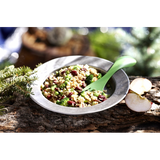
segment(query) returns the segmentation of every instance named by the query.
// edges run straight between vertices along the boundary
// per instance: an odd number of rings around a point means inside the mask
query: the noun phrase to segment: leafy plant
[[[28,67],[24,66],[23,67],[15,68],[14,65],[11,65],[6,67],[2,70],[0,70],[0,104],[3,105],[3,102],[7,101],[9,99],[13,99],[17,97],[15,96],[22,95],[26,97],[28,97],[31,93],[31,83],[38,78],[33,74],[36,72],[36,69],[33,70]]]
[[[117,29],[116,32],[115,30],[118,41],[122,44],[123,48],[123,50],[122,54],[131,56],[137,60],[137,64],[134,66],[133,67],[124,69],[127,73],[128,75],[143,76],[158,76],[160,75],[159,71],[160,61],[160,28],[158,27],[140,27],[138,28],[133,28],[131,31],[131,33],[128,33],[122,30],[123,29]]]
[[[91,46],[93,50],[96,54],[97,56],[111,61],[115,61],[119,56],[122,49],[121,45],[122,44],[118,42],[116,38],[116,33],[114,32],[110,32],[102,33],[98,28],[97,30],[90,33],[89,36],[90,41],[91,45]]]

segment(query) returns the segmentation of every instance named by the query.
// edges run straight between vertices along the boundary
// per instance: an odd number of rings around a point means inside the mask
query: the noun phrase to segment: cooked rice
[[[41,86],[41,90],[43,95],[49,100],[54,103],[56,103],[60,105],[74,107],[80,107],[80,108],[92,106],[100,103],[106,100],[108,96],[107,94],[101,91],[95,91],[97,90],[89,91],[82,91],[83,88],[89,84],[87,83],[91,83],[97,80],[101,77],[101,73],[96,69],[91,67],[86,64],[87,65],[77,65],[73,66],[65,67],[61,69],[55,73],[52,73],[45,81]],[[87,81],[87,77],[89,77],[92,76],[92,80],[89,82]]]

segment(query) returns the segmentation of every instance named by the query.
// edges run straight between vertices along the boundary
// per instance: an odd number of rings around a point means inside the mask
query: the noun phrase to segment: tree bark
[[[124,99],[118,104],[111,108],[100,112],[90,114],[82,115],[66,115],[52,112],[45,109],[41,107],[29,98],[25,99],[19,96],[15,101],[11,103],[3,104],[5,107],[5,113],[0,116],[0,131],[3,132],[91,132],[89,133],[96,132],[139,132],[160,132],[160,77],[145,77],[152,81],[152,89],[148,92],[143,95],[151,101],[152,101],[154,105],[148,112],[142,113],[135,112],[129,109],[126,105]],[[138,77],[129,77],[131,81]]]

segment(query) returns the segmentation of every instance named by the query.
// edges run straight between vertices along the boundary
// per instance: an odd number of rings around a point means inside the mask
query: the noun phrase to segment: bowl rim
[[[40,89],[41,84],[44,82],[49,75],[50,74],[56,70],[66,66],[74,65],[79,64],[87,64],[101,69],[106,71],[110,68],[113,63],[110,61],[102,58],[89,56],[75,55],[71,56],[66,56],[58,58],[53,59],[44,63],[37,68],[36,67],[37,72],[33,75],[38,77],[38,79],[33,82],[31,86],[32,90],[31,91],[33,94],[30,95],[31,99],[39,105],[44,108],[50,111],[63,114],[72,115],[77,115],[88,114],[102,111],[110,108],[114,106],[124,99],[124,98],[128,92],[130,83],[129,79],[127,75],[123,70],[123,69],[118,70],[112,77],[115,83],[115,89],[112,95],[105,101],[99,104],[93,106],[82,108],[71,107],[61,106],[54,103],[45,98],[42,93]]]

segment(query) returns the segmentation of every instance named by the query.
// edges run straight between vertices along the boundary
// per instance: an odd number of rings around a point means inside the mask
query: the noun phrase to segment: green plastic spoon
[[[90,90],[90,91],[93,90],[99,90],[103,91],[105,86],[108,81],[112,76],[114,73],[120,69],[127,67],[130,67],[136,64],[136,60],[133,58],[129,56],[123,56],[119,58],[118,58],[112,66],[103,77],[96,81],[90,84],[83,89],[83,91]]]

